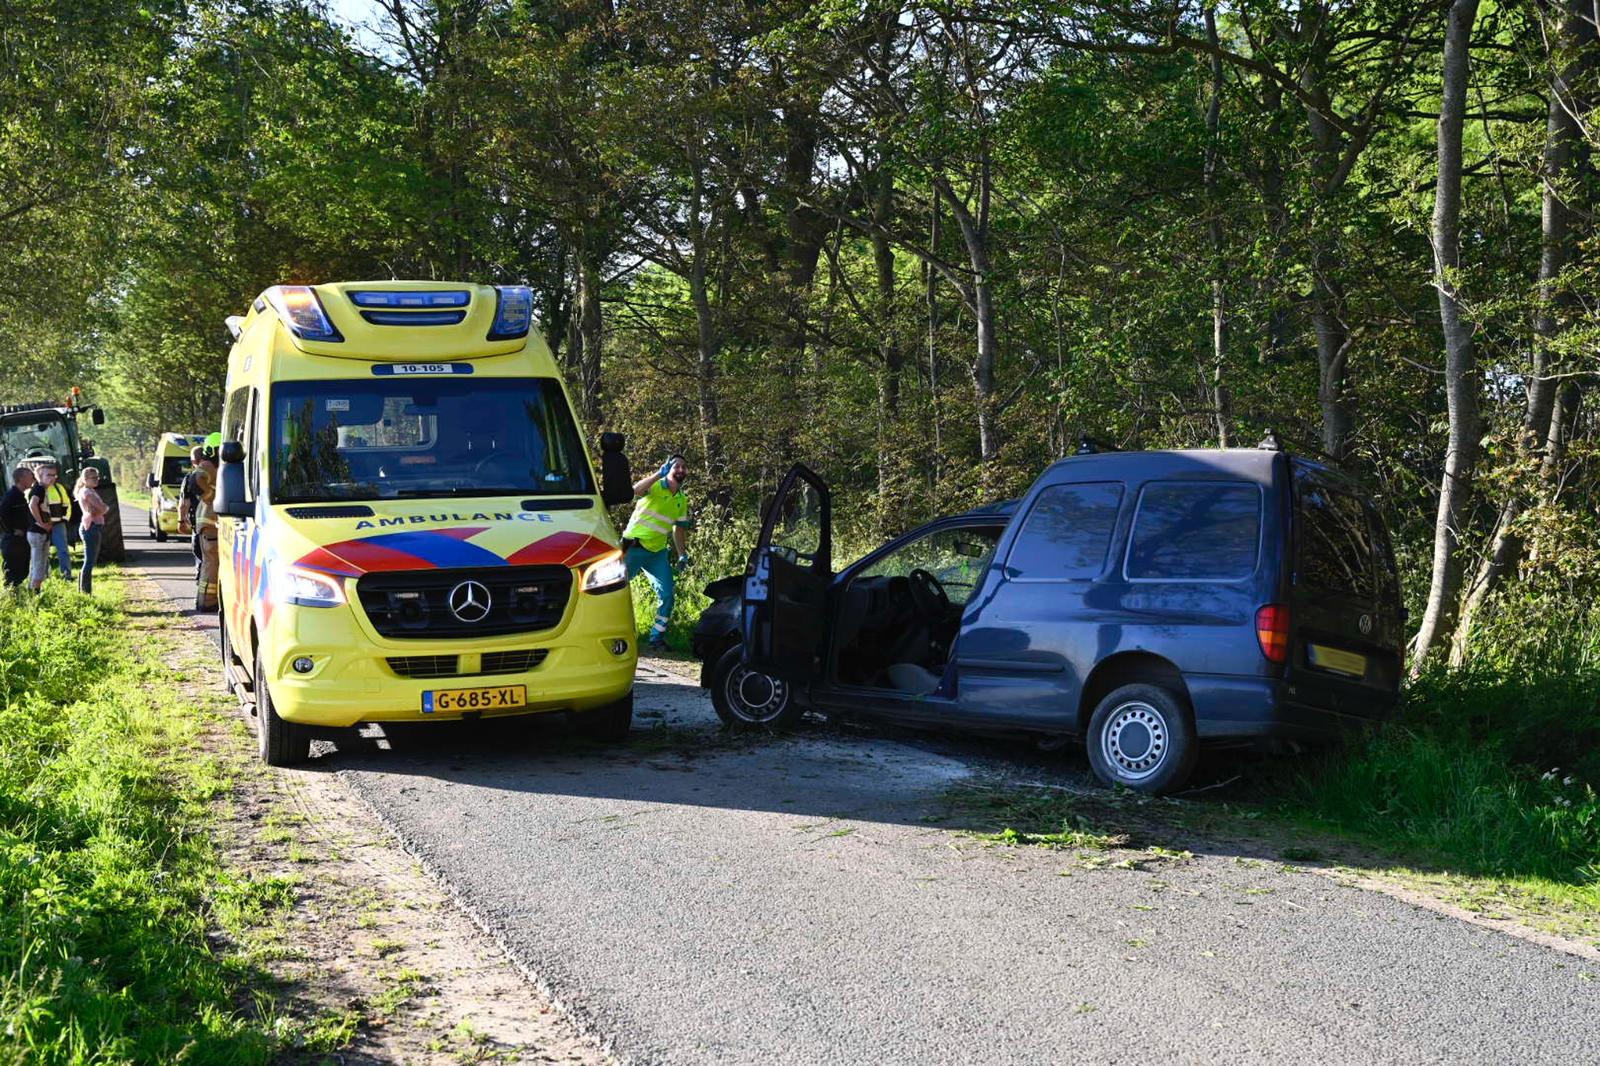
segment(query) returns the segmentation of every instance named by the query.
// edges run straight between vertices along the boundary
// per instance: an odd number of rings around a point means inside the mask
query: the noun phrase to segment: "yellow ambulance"
[[[151,469],[146,478],[150,499],[147,521],[150,534],[156,541],[162,542],[179,531],[180,487],[191,466],[190,452],[192,447],[203,444],[206,434],[202,433],[181,434],[168,432],[162,434],[155,448]]]
[[[555,362],[533,325],[532,294],[527,287],[390,281],[271,287],[228,324],[235,337],[228,367],[217,492],[222,652],[226,680],[255,717],[261,758],[276,766],[305,759],[314,736],[356,725],[568,711],[580,730],[599,739],[621,739],[631,725],[636,632],[619,539],[604,506],[632,499],[631,480],[619,435],[603,435],[598,479]]]

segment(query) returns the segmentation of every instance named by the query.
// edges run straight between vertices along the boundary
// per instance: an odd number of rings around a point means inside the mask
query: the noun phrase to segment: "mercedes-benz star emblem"
[[[452,613],[463,623],[480,623],[489,613],[492,601],[490,592],[485,585],[473,580],[468,580],[459,583],[450,590],[447,603]]]

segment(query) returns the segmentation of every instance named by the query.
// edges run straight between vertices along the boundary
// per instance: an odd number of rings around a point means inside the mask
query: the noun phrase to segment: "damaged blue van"
[[[1155,794],[1183,788],[1204,744],[1320,741],[1386,717],[1397,701],[1403,667],[1404,613],[1388,531],[1370,498],[1338,471],[1275,448],[1083,453],[1052,464],[1019,500],[932,521],[836,572],[832,560],[831,495],[821,478],[801,465],[788,472],[768,510],[748,574],[715,583],[694,641],[718,714],[735,727],[778,728],[808,709],[929,728],[1029,734],[1044,740],[1080,740],[1100,781]]]

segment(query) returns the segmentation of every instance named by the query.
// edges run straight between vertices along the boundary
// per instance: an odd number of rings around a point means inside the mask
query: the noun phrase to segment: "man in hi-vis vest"
[[[630,579],[642,569],[658,597],[659,605],[648,639],[648,646],[655,651],[664,649],[667,628],[674,602],[674,571],[688,561],[684,545],[688,506],[682,487],[687,474],[687,465],[681,456],[673,455],[658,470],[636,482],[633,488],[637,503],[623,535],[624,559]]]

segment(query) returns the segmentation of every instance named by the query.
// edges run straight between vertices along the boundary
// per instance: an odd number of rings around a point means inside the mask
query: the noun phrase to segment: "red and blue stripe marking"
[[[544,564],[580,566],[615,550],[614,546],[592,535],[566,531],[552,534],[527,544],[507,557],[473,542],[471,538],[487,530],[489,526],[465,526],[434,530],[393,532],[349,540],[313,549],[298,560],[297,566],[350,578],[373,572]]]

